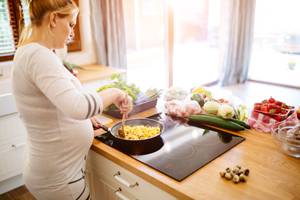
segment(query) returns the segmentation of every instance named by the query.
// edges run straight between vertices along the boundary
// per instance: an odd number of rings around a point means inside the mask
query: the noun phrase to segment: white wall
[[[79,5],[80,9],[79,17],[80,31],[82,45],[82,49],[81,51],[69,53],[66,58],[67,61],[80,65],[91,64],[96,63],[96,58],[95,54],[94,45],[92,41],[92,36],[90,18],[90,8],[89,1],[85,0],[81,0]],[[0,62],[0,87],[0,89],[3,85],[1,82],[7,82],[7,80],[4,80],[9,78],[12,64],[12,60],[7,62]]]

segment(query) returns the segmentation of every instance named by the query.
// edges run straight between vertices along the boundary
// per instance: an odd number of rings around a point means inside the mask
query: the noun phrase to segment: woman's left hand
[[[94,129],[99,129],[100,127],[100,123],[95,116],[94,116],[90,118],[91,121]]]

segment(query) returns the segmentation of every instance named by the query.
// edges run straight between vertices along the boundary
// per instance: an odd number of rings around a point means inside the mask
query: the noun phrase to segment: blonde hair
[[[21,32],[18,44],[18,46],[22,46],[30,37],[32,32],[32,27],[35,26],[41,26],[45,15],[50,12],[55,12],[59,17],[63,18],[68,16],[74,13],[78,13],[80,11],[79,10],[76,4],[73,0],[28,0],[29,8],[30,20],[30,24],[27,26],[22,28],[22,32]]]

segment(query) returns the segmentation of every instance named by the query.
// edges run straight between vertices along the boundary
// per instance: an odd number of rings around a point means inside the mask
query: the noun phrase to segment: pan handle
[[[102,124],[99,124],[99,127],[104,130],[108,132],[110,132],[110,129],[106,126]]]

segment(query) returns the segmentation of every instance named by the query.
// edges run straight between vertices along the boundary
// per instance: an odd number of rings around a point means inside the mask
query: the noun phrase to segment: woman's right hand
[[[125,115],[127,117],[130,112],[131,111],[133,107],[132,98],[126,93],[120,90],[121,92],[120,91],[119,95],[114,103],[119,109],[121,113]]]
[[[101,96],[103,103],[103,107],[105,108],[110,105],[113,104],[115,104],[119,109],[121,113],[126,115],[131,111],[133,106],[132,99],[128,94],[121,90],[117,88],[110,88],[99,92],[100,97]]]

